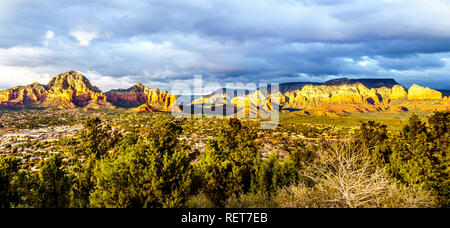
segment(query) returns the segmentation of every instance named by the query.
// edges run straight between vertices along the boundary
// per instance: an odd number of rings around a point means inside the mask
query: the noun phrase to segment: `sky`
[[[436,89],[450,89],[450,0],[210,0],[81,0],[77,1],[61,0],[2,0],[0,6],[0,89],[37,82],[45,84],[55,75],[71,70],[83,73],[95,85],[105,92],[117,88],[127,88],[138,82],[153,88],[170,89],[175,83],[186,83],[192,86],[194,75],[201,74],[205,81],[223,85],[227,83],[264,83],[304,81],[321,82],[336,78],[393,78],[406,87],[414,83]]]

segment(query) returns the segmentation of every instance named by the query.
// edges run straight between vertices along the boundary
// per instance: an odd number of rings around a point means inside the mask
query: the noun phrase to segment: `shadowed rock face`
[[[439,90],[437,91],[441,92],[443,97],[449,97],[450,95],[450,90]]]
[[[360,83],[362,84],[369,89],[375,88],[379,88],[384,87],[391,88],[396,85],[398,85],[398,83],[393,79],[365,79],[352,79],[343,78],[339,79],[336,79],[325,82],[324,85],[346,85]]]
[[[133,107],[137,107],[147,103],[148,99],[148,92],[149,94],[148,88],[143,85],[139,83],[134,86],[128,89],[111,90],[110,92],[106,93],[107,95],[107,101],[119,107],[129,108]]]
[[[305,85],[320,85],[323,83],[319,83],[303,82],[294,82],[290,83],[284,83],[280,84],[280,92],[285,93],[300,90],[302,90]],[[268,89],[270,90],[270,85]]]

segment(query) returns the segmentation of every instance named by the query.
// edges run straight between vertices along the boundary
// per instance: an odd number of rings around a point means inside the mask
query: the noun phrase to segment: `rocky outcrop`
[[[161,91],[158,89],[151,89],[139,83],[129,89],[123,90],[113,90],[105,94],[100,91],[97,87],[93,86],[87,78],[81,74],[74,71],[70,71],[56,76],[46,85],[41,85],[36,83],[26,86],[20,86],[0,92],[0,107],[12,108],[41,107],[47,108],[49,107],[62,109],[73,108],[98,109],[113,109],[117,107],[129,108],[141,106],[140,110],[145,111],[171,111],[173,106],[175,111],[177,108],[176,101],[178,95],[172,95],[165,91]]]
[[[393,106],[389,108],[388,111],[390,113],[400,113],[407,112],[409,111],[407,107],[401,106]]]
[[[0,92],[0,106],[12,108],[37,107],[46,107],[69,108],[84,107],[93,102],[106,101],[106,96],[97,88],[92,86],[87,78],[76,72],[70,71],[56,76],[46,85],[41,85],[36,83],[26,86],[21,86]]]
[[[128,89],[113,90],[107,93],[107,101],[111,103],[116,106],[126,108],[131,108],[140,107],[134,110],[139,111],[146,111],[144,112],[153,111],[171,111],[173,106],[177,106],[177,95],[172,95],[166,91],[162,91],[158,88],[154,89],[151,89],[139,83],[134,86]]]
[[[93,102],[106,101],[106,95],[101,92],[97,87],[92,86],[88,79],[81,74],[74,71],[71,71],[58,75],[49,82],[47,86],[47,96],[45,100],[41,106],[48,107],[69,108],[84,107],[88,105]]]
[[[193,101],[192,106],[207,113],[234,113],[240,116],[261,116],[274,111],[294,111],[308,115],[329,116],[333,117],[346,115],[357,112],[376,112],[383,111],[395,113],[404,112],[411,110],[450,110],[449,98],[438,91],[416,85],[411,86],[407,92],[404,87],[398,84],[392,79],[344,79],[330,80],[324,83],[309,83],[305,82],[280,84],[280,89],[278,93],[273,93],[271,86],[254,90],[221,89]],[[111,90],[107,93],[103,93],[96,87],[92,85],[86,77],[79,73],[70,71],[56,76],[46,86],[36,83],[26,86],[20,86],[0,92],[0,107],[13,108],[38,107],[101,109],[128,108],[138,112],[175,111],[181,111],[178,106],[177,95],[156,88],[152,89],[139,83],[128,89]]]
[[[124,89],[114,90],[111,91],[106,93],[107,95],[107,100],[116,106],[126,108],[137,107],[147,103],[148,99],[148,94],[150,94],[151,90],[145,86],[139,83],[128,89]]]
[[[152,90],[151,91],[148,95],[148,99],[147,104],[159,111],[172,111],[172,108],[177,108],[177,95],[175,94],[170,94],[169,92],[165,91],[159,91],[161,90],[157,88]]]
[[[47,93],[46,87],[37,83],[32,84],[27,86],[20,86],[0,92],[0,107],[15,108],[23,108],[27,106],[35,106],[40,104],[46,99]]]
[[[408,99],[413,100],[438,100],[442,99],[442,93],[438,91],[430,89],[431,88],[426,87],[422,87],[418,85],[415,84],[411,86],[408,91]]]
[[[245,97],[237,97],[232,103],[250,110],[255,106],[258,111],[267,112],[274,110],[271,106],[272,101],[271,97],[279,97],[279,102],[274,102],[285,110],[303,110],[304,113],[311,113],[315,115],[328,116],[344,115],[345,113],[358,112],[374,112],[387,110],[390,102],[394,100],[404,99],[407,97],[407,93],[403,87],[397,84],[392,80],[384,79],[379,82],[374,79],[359,80],[339,79],[320,84],[315,83],[307,84],[301,83],[296,86],[290,82],[287,90],[284,84],[280,85],[280,91],[286,91],[275,96],[271,94],[266,95],[258,90]],[[298,87],[302,89],[292,89]],[[367,84],[371,88],[366,87]]]
[[[368,88],[360,82],[352,84],[328,85],[325,84],[321,85],[311,85],[313,84],[306,85],[300,90],[291,91],[284,94],[286,102],[283,105],[291,107],[296,107],[310,104],[314,105],[329,104],[343,104],[350,103],[369,104],[373,105],[380,104],[387,104],[392,100],[404,98],[408,95],[407,94],[403,87],[399,85],[395,85],[390,88],[384,86],[377,88]]]
[[[152,113],[158,110],[155,109],[155,108],[148,104],[143,104],[145,105],[142,105],[136,108],[132,109],[132,111],[137,112],[141,112]]]
[[[255,114],[260,115],[274,110],[272,103],[273,97],[278,97],[280,100],[273,102],[280,105],[281,110],[288,111],[301,111],[301,113],[324,116],[339,116],[357,112],[374,112],[385,111],[398,113],[408,111],[408,107],[399,105],[399,103],[405,102],[409,99],[441,99],[442,97],[439,92],[426,88],[414,86],[407,92],[404,87],[395,82],[393,79],[347,79],[346,78],[328,81],[324,83],[304,83],[306,82],[280,84],[280,90],[279,94],[271,94],[270,89],[266,88],[261,88],[246,95],[231,97],[227,94],[217,91],[210,95],[198,99],[193,103],[204,105],[223,100],[233,104],[236,108],[237,112],[245,113],[246,116]]]
[[[231,100],[232,100],[236,97],[243,96],[250,93],[250,91],[249,90],[241,89],[222,88],[215,91],[209,95],[206,95],[192,101],[192,104],[205,104],[209,105],[220,104],[229,104]]]

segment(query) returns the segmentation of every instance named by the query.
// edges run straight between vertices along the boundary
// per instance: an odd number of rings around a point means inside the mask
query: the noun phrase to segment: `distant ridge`
[[[440,92],[441,92],[444,97],[449,97],[450,95],[450,90],[436,90]]]
[[[319,85],[323,83],[307,82],[289,82],[287,83],[281,83],[280,86],[280,92],[285,93],[291,91],[299,90],[303,89],[304,86],[309,84],[314,85]],[[269,86],[269,91],[270,89],[270,84]]]
[[[325,85],[336,86],[340,85],[360,83],[370,89],[375,88],[379,88],[383,87],[391,88],[396,85],[400,85],[393,79],[389,78],[377,78],[357,79],[340,78],[336,79],[329,80],[325,82],[289,82],[280,84],[280,92],[284,93],[297,90],[302,90],[305,85]],[[269,88],[270,90],[270,85]]]
[[[361,83],[365,86],[370,89],[375,88],[380,88],[384,86],[384,87],[391,88],[396,85],[400,85],[393,79],[387,78],[373,78],[361,79],[357,79],[339,78],[341,79],[336,79],[330,80],[322,84],[327,85],[337,85],[350,84]]]
[[[228,96],[237,96],[241,94],[247,94],[251,91],[247,89],[243,89],[225,88],[221,88],[208,95],[202,96],[205,98],[209,98],[215,95],[221,95],[227,93]]]

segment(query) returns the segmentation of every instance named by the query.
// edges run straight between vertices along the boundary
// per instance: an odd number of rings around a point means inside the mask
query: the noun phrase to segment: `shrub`
[[[279,206],[277,204],[269,194],[259,193],[249,193],[247,194],[242,194],[238,196],[234,195],[232,197],[228,198],[226,202],[225,203],[225,207],[228,208],[275,208]]]
[[[216,207],[214,203],[207,197],[207,195],[202,192],[199,193],[188,198],[188,199],[185,204],[185,207],[188,208],[214,208]]]

